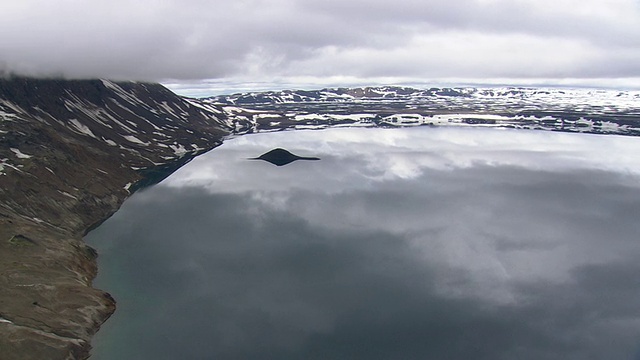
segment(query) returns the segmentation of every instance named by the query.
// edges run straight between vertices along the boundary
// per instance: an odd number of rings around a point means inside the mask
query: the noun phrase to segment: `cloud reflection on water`
[[[459,128],[417,128],[413,129],[333,129],[321,131],[296,131],[294,136],[287,132],[247,135],[233,139],[214,152],[195,159],[193,165],[180,170],[162,184],[170,186],[211,186],[214,192],[244,192],[250,190],[278,190],[279,181],[271,181],[283,176],[299,179],[298,184],[285,184],[290,187],[316,188],[320,191],[341,191],[354,177],[360,180],[356,184],[359,188],[368,181],[382,181],[400,178],[408,179],[418,177],[426,170],[450,170],[473,167],[478,165],[501,166],[516,166],[531,170],[560,171],[587,169],[616,172],[622,174],[640,175],[640,161],[637,156],[638,140],[631,137],[511,130],[507,129]],[[246,158],[266,149],[281,146],[323,158],[323,167],[302,163],[285,169],[273,169],[266,171],[267,166],[232,160]],[[331,176],[325,176],[322,172],[331,172]],[[226,174],[239,174],[243,176],[226,176]],[[257,179],[264,180],[257,185]]]
[[[640,285],[637,280],[640,225],[635,218],[640,212],[640,161],[632,157],[640,145],[632,138],[475,129],[349,130],[285,133],[239,137],[189,164],[160,185],[135,195],[113,218],[91,234],[101,254],[101,269],[117,269],[97,284],[113,292],[121,306],[104,331],[105,353],[125,358],[137,358],[374,359],[629,359],[640,341]],[[246,160],[247,154],[278,145],[324,158],[322,162],[295,163],[282,168]]]

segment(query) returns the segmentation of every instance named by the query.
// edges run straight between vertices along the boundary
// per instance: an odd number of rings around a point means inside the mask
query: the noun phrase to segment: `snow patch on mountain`
[[[95,138],[97,137],[93,134],[93,133],[88,127],[81,123],[76,119],[70,119],[69,122],[79,133]]]
[[[10,148],[10,149],[15,155],[18,159],[28,159],[33,158],[31,157],[33,156],[22,153],[19,149],[14,148]]]

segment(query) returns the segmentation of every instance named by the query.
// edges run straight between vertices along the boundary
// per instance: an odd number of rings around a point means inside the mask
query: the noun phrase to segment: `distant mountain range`
[[[287,127],[312,128],[331,126],[410,126],[423,125],[446,126],[487,126],[630,135],[640,135],[640,92],[586,89],[490,88],[441,88],[419,89],[406,87],[383,86],[355,88],[331,88],[313,91],[301,90],[291,90],[241,93],[200,99],[204,102],[221,106],[231,119],[255,123],[256,130],[273,130]]]
[[[418,89],[409,87],[389,86],[381,86],[377,87],[339,88],[327,88],[319,90],[291,90],[256,92],[240,93],[210,97],[203,100],[239,106],[244,105],[311,102],[397,101],[409,102],[414,101],[421,102],[436,98],[472,98],[478,100],[483,100],[495,98],[530,99],[543,100],[565,98],[573,98],[582,103],[586,97],[590,98],[594,97],[603,99],[620,98],[631,101],[640,99],[640,92],[636,91],[599,90],[593,89],[528,88],[511,87],[497,88],[477,88],[471,87]]]

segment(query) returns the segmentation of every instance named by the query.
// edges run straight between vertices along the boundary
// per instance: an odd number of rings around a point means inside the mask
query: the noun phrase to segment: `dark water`
[[[616,137],[483,129],[420,129],[401,130],[347,129],[250,135],[227,141],[223,146],[197,159],[160,184],[133,196],[118,213],[86,238],[99,251],[100,272],[95,285],[112,293],[118,301],[118,310],[97,335],[93,359],[615,359],[636,359],[640,345],[640,186],[640,139]],[[282,167],[246,159],[280,146],[302,156],[319,156],[322,161],[298,161]]]

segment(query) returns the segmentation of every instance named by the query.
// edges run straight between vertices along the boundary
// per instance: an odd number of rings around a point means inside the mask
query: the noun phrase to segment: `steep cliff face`
[[[160,85],[130,82],[118,83],[105,80],[70,81],[11,78],[0,80],[0,289],[0,359],[78,359],[88,357],[90,337],[114,310],[114,301],[109,295],[90,286],[96,274],[95,252],[82,242],[82,235],[112,214],[135,188],[160,179],[195,156],[220,144],[221,138],[243,124],[228,122],[219,107],[179,97]]]

